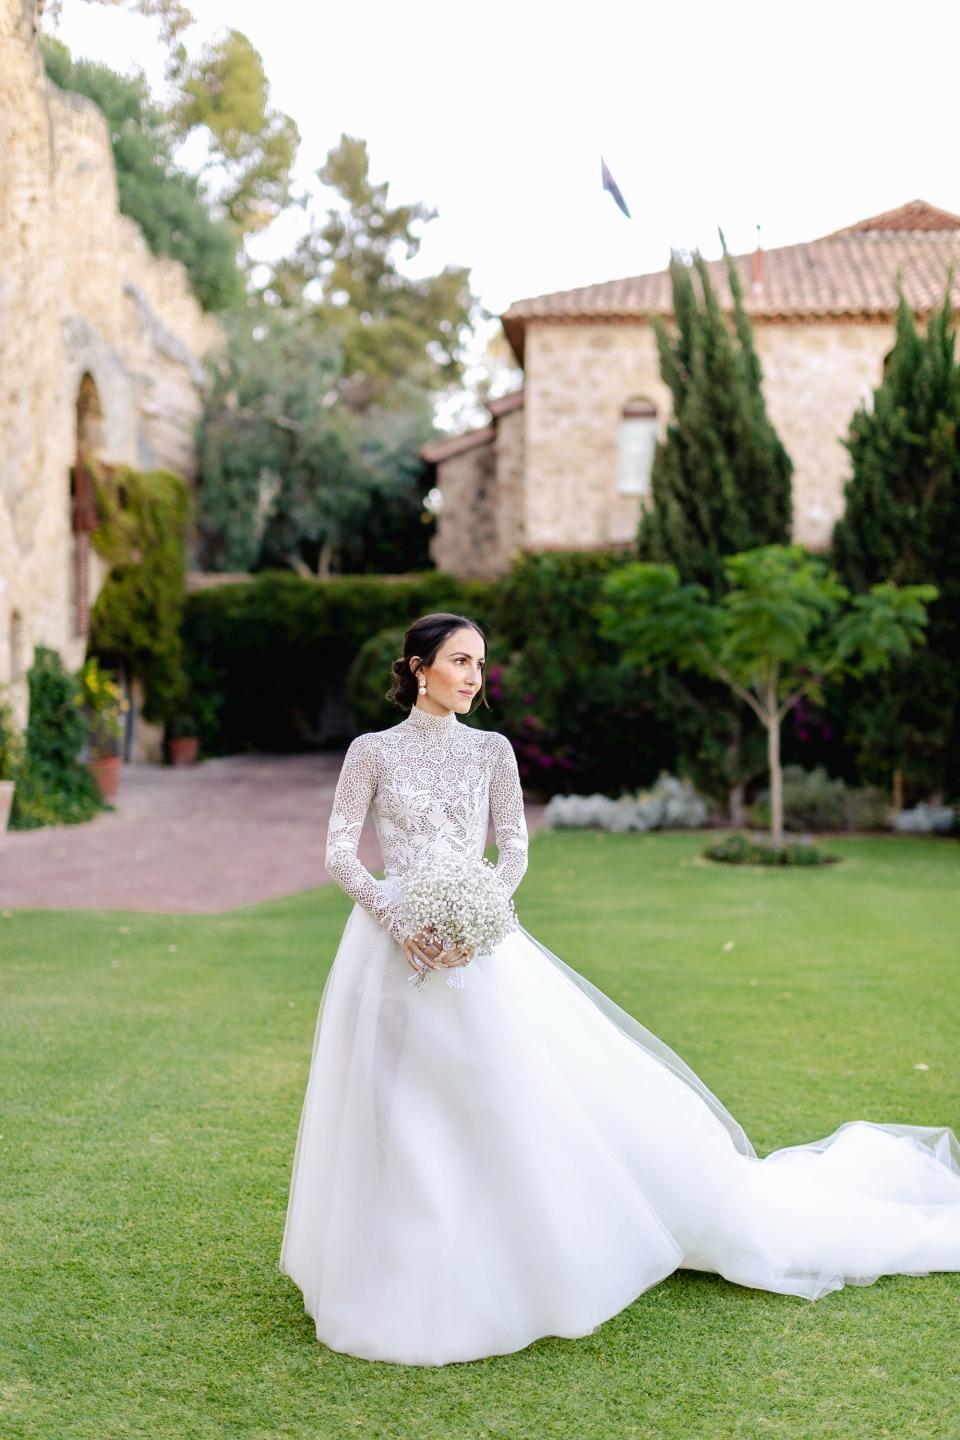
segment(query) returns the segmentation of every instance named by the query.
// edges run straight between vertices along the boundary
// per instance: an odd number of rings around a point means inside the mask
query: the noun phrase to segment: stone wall
[[[463,578],[483,578],[493,573],[497,552],[496,516],[496,462],[495,441],[490,439],[446,460],[438,467],[438,485],[444,498],[436,530],[431,542],[430,555],[437,568]]]
[[[118,211],[115,175],[106,121],[87,99],[60,91],[46,80],[33,38],[33,4],[26,0],[0,0],[0,385],[0,683],[14,681],[13,701],[22,718],[26,700],[23,676],[38,642],[54,647],[71,669],[82,663],[87,638],[73,626],[70,471],[78,441],[77,405],[82,383],[98,409],[95,452],[107,461],[172,468],[190,478],[196,473],[192,434],[202,404],[203,356],[223,344],[221,326],[194,300],[182,265],[152,256],[138,227]],[[104,567],[93,552],[88,563],[90,603],[103,580]]]
[[[883,363],[895,340],[893,324],[881,322],[822,322],[755,325],[756,348],[764,371],[764,392],[770,418],[794,463],[794,537],[814,549],[828,546],[834,524],[843,511],[843,487],[851,472],[850,454],[842,444],[855,409],[870,398],[883,376]]]
[[[595,548],[631,540],[635,532],[641,504],[639,497],[617,495],[620,412],[626,400],[642,394],[656,406],[662,435],[671,398],[661,379],[654,335],[649,325],[546,325],[534,322],[527,325],[525,345],[525,532],[528,548]]]
[[[494,436],[437,463],[437,483],[444,500],[430,549],[431,560],[440,569],[467,578],[493,578],[509,569],[514,554],[523,548],[525,531],[524,460],[524,420],[522,406],[494,417]]]
[[[632,541],[643,502],[638,496],[617,495],[619,418],[622,406],[631,396],[643,395],[655,405],[663,436],[671,398],[661,379],[653,328],[644,322],[555,324],[528,322],[525,345],[525,535],[528,548],[597,547]],[[764,371],[764,388],[769,414],[794,463],[795,538],[816,549],[828,544],[834,520],[841,513],[844,482],[849,473],[849,457],[841,443],[854,410],[882,378],[883,359],[895,340],[892,325],[884,322],[770,323],[755,324],[756,345]]]
[[[524,439],[525,427],[524,408],[521,407],[499,416],[496,422],[496,483],[495,494],[496,516],[496,547],[486,571],[489,577],[509,570],[513,557],[526,546],[526,533],[524,478]]]

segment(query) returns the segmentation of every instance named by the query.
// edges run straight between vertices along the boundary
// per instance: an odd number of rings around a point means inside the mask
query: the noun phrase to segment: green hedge
[[[420,614],[442,610],[467,614],[487,629],[491,624],[491,586],[483,581],[462,581],[436,571],[395,577],[343,576],[314,581],[281,571],[265,571],[249,581],[192,592],[186,599],[183,622],[185,664],[192,688],[202,750],[207,755],[232,753],[246,749],[289,751],[313,747],[326,740],[353,738],[346,728],[340,736],[320,735],[317,724],[328,695],[342,695],[351,665],[364,645],[385,628],[403,629]],[[403,715],[384,701],[385,725]],[[375,682],[385,692],[390,679],[389,664]]]
[[[620,792],[649,785],[663,769],[675,771],[679,753],[698,744],[698,714],[682,687],[624,664],[612,643],[599,640],[591,608],[604,575],[630,557],[608,552],[556,552],[519,558],[508,574],[494,581],[464,581],[435,570],[396,577],[340,576],[318,582],[281,571],[266,571],[248,581],[213,587],[187,595],[183,625],[185,662],[192,688],[203,754],[214,755],[245,750],[291,751],[348,741],[354,733],[386,727],[402,719],[402,712],[383,698],[406,625],[421,614],[445,609],[475,618],[487,632],[489,645],[487,690],[491,708],[477,707],[469,723],[506,732],[514,745],[523,782],[533,794]],[[341,734],[318,726],[329,694],[348,702]]]

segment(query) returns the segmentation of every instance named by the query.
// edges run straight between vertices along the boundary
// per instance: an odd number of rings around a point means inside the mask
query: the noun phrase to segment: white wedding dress
[[[813,1299],[849,1283],[868,1285],[884,1274],[960,1270],[960,1146],[951,1128],[850,1121],[825,1138],[758,1156],[738,1122],[674,1052],[522,927],[462,969],[463,989],[451,988],[439,969],[417,990],[394,921],[398,877],[428,850],[482,856],[491,814],[499,853],[496,872],[512,894],[527,868],[527,833],[515,756],[507,737],[415,708],[398,725],[353,739],[339,775],[328,832],[326,868],[355,902],[321,995],[310,1072],[299,1126],[279,1268],[297,1284],[320,1342],[355,1357],[432,1366],[517,1351],[541,1336],[583,1337],[679,1267],[721,1274],[737,1284]],[[377,881],[356,857],[360,830],[372,805],[386,876]]]

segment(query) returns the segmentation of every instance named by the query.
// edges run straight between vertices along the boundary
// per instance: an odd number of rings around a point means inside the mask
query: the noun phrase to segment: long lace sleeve
[[[512,745],[505,736],[500,736],[501,743],[490,781],[490,807],[498,853],[495,873],[512,896],[526,870],[528,861],[528,834],[525,817],[523,798],[516,759]]]
[[[378,920],[401,945],[406,937],[400,933],[395,916],[395,905],[385,893],[385,885],[369,872],[358,858],[357,851],[362,827],[376,788],[374,763],[365,736],[354,737],[347,749],[335,790],[326,839],[325,869],[343,890]]]

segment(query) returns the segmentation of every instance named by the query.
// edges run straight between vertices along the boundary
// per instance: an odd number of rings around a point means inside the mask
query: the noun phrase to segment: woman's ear
[[[421,657],[417,656],[411,656],[409,659],[409,668],[411,673],[416,673],[416,669]]]

